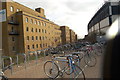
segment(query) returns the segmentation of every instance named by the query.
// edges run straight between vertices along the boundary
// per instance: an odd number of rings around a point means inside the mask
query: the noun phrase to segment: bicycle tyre
[[[86,53],[85,57],[84,55],[84,60],[85,64],[89,66],[90,67],[94,67],[96,65],[97,61],[97,60],[94,55],[90,53]]]
[[[0,80],[7,80],[9,79],[5,76],[2,76],[2,79]]]
[[[53,63],[53,61],[48,61],[44,63],[44,73],[50,78],[54,79],[58,77],[59,73],[59,68],[56,63]],[[52,71],[56,69],[56,71],[52,72]],[[53,66],[54,66],[54,67],[53,68]],[[47,68],[48,68],[49,69],[47,69]],[[47,71],[48,70],[48,73]],[[52,75],[52,73],[53,73],[53,74]]]
[[[101,56],[103,52],[102,48],[99,46],[98,46],[95,52],[95,53],[97,56]]]

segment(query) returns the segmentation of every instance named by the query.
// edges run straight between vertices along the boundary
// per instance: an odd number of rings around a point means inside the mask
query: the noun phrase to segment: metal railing
[[[20,55],[23,56],[24,61],[23,59],[23,61],[25,65],[25,70],[27,67],[27,58],[26,54],[22,53],[20,53],[16,55],[16,61],[18,68],[19,66],[19,57]]]
[[[2,56],[2,68],[5,68],[5,60],[9,60],[9,64],[6,65],[9,65],[13,64],[13,61],[11,57],[7,56]],[[13,72],[13,68],[11,66],[11,75]]]

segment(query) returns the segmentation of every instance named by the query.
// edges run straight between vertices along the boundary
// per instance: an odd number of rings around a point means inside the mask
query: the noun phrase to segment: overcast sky
[[[90,20],[99,8],[101,7],[105,0],[23,0],[25,1],[21,0],[13,0],[20,3],[30,8],[34,9],[40,7],[44,8],[45,12],[46,18],[52,21],[61,26],[64,25],[68,26],[78,34],[79,38],[83,38],[87,33],[87,26]]]

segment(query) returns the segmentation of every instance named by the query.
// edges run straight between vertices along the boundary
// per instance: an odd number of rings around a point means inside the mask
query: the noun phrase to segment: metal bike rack
[[[42,50],[38,50],[38,51],[43,52],[44,56],[44,62],[45,60],[45,55],[46,57],[45,52],[46,49]],[[41,52],[40,54],[42,54]]]
[[[17,66],[19,66],[18,62],[19,64],[19,55],[22,55],[24,58],[25,70],[27,67],[27,61],[26,54],[22,53],[18,53],[20,54],[17,54],[16,59],[17,57]]]
[[[38,55],[37,51],[28,51],[28,62],[30,62],[30,53],[33,53],[35,55],[36,65],[38,64]]]
[[[44,62],[46,59],[46,51],[51,48],[47,48],[42,50],[37,50],[37,52],[43,52],[44,56]],[[41,54],[43,53],[38,53]]]
[[[2,56],[2,65],[3,69],[5,66],[4,62],[5,64],[4,60],[6,59],[9,59],[11,65],[13,62],[13,61],[11,57],[7,56]],[[11,66],[11,75],[13,72],[13,68]]]
[[[36,51],[33,53],[35,53],[36,61],[36,66],[38,63],[38,55]]]

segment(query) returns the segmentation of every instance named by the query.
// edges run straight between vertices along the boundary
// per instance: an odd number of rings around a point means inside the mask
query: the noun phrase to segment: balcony
[[[16,31],[11,31],[10,30],[9,35],[18,35],[20,34]]]
[[[15,25],[19,25],[19,23],[15,21],[9,21],[8,24]]]

